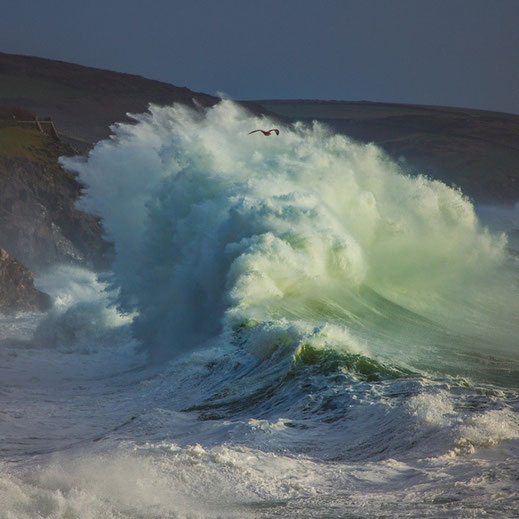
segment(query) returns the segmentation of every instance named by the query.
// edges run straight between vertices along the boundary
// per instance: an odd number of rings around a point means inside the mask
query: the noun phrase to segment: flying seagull
[[[278,130],[280,129],[275,128],[268,130],[268,131],[260,129],[257,129],[250,132],[247,134],[249,135],[256,132],[262,132],[264,136],[270,136],[272,132],[275,132],[276,135],[279,135],[280,131]]]

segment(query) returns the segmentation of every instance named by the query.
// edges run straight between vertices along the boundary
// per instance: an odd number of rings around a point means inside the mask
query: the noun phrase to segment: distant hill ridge
[[[519,202],[519,115],[508,114],[462,108],[439,107],[390,103],[305,100],[267,100],[243,102],[254,113],[274,114],[285,120],[322,121],[334,130],[363,142],[375,142],[412,174],[419,172],[460,187],[463,192],[478,202],[512,204]],[[219,101],[217,97],[134,75],[105,70],[41,58],[0,53],[0,102],[32,111],[42,118],[51,116],[63,141],[80,150],[109,135],[109,126],[115,122],[128,120],[126,112],[139,113],[145,111],[149,103],[170,104],[177,102],[210,106]]]

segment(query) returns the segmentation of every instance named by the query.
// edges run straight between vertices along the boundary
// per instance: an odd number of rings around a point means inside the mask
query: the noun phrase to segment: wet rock
[[[51,305],[51,299],[49,295],[38,290],[34,286],[34,281],[33,274],[24,265],[14,258],[9,255],[5,250],[0,248],[0,313],[9,315],[24,311],[35,312],[43,312],[49,309]]]

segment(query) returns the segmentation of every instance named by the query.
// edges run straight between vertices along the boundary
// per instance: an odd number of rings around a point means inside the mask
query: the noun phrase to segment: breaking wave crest
[[[119,304],[127,311],[137,311],[133,330],[153,359],[172,358],[206,344],[236,343],[264,359],[282,346],[300,360],[327,359],[331,349],[339,355],[357,355],[404,369],[434,369],[457,373],[475,369],[477,356],[490,350],[499,358],[517,357],[515,339],[519,330],[513,315],[519,297],[511,285],[504,235],[491,234],[479,224],[471,203],[457,190],[423,176],[408,176],[375,145],[362,145],[332,133],[322,124],[282,126],[280,136],[247,135],[254,128],[276,125],[273,121],[253,116],[226,99],[210,109],[151,106],[149,113],[134,116],[135,124],[116,124],[113,139],[98,143],[86,160],[64,158],[65,168],[78,172],[87,187],[80,207],[101,216],[108,236],[115,243],[114,281],[120,288]],[[500,376],[501,364],[492,376]]]

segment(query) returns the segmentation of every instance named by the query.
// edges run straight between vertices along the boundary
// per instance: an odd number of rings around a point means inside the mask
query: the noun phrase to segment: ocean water
[[[516,242],[519,214],[514,209],[476,208],[460,191],[420,175],[411,176],[375,146],[356,143],[318,124],[281,126],[280,136],[247,135],[250,130],[276,126],[225,100],[213,108],[151,107],[148,114],[135,115],[135,125],[115,124],[113,138],[98,143],[87,158],[63,158],[64,167],[77,173],[86,187],[79,207],[100,216],[116,253],[112,271],[101,275],[61,265],[38,277],[37,285],[53,296],[54,306],[47,314],[0,318],[0,518],[442,518],[519,517],[519,254]]]

